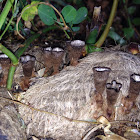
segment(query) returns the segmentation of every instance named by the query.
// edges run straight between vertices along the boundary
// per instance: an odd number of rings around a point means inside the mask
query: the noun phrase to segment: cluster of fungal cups
[[[44,57],[44,64],[46,68],[45,72],[46,70],[46,73],[49,69],[53,68],[53,74],[55,74],[59,72],[61,63],[62,63],[63,58],[64,54],[64,49],[57,47],[53,48],[51,47],[48,47],[44,48],[43,59]]]
[[[64,66],[73,65],[75,66],[78,62],[78,61],[83,55],[84,50],[85,42],[80,40],[76,40],[72,41],[68,41],[65,43],[65,47],[52,47],[50,46],[44,47],[42,52],[37,51],[34,56],[34,54],[31,53],[21,56],[20,61],[21,65],[22,63],[22,67],[24,78],[24,80],[22,76],[22,81],[25,81],[23,82],[22,83],[22,89],[24,89],[25,83],[29,84],[29,79],[35,76],[36,76],[34,72],[35,72],[37,68],[36,63],[38,61],[42,61],[39,63],[42,63],[44,67],[44,74],[41,75],[43,76],[54,75],[64,68]],[[2,71],[0,75],[1,80],[0,85],[1,86],[5,86],[7,81],[8,73],[10,66],[11,62],[9,58],[4,54],[0,54],[0,66],[1,64],[0,70]],[[39,57],[35,56],[39,53]],[[40,59],[41,60],[37,60],[36,57]],[[26,83],[25,80],[25,78],[26,79]],[[27,81],[28,78],[28,83]],[[28,87],[27,85],[26,87]]]
[[[45,66],[46,67],[46,71],[47,71],[51,68],[53,67],[53,74],[55,74],[59,72],[64,66],[65,65],[76,65],[81,56],[82,56],[85,44],[85,42],[80,40],[73,40],[75,41],[70,41],[66,42],[66,46],[63,50],[63,48],[55,47],[56,48],[48,47],[44,48],[44,54],[43,54]]]
[[[130,83],[128,93],[128,95],[126,96],[121,97],[120,105],[118,106],[116,106],[116,102],[119,101],[119,94],[122,87],[122,84],[118,82],[115,80],[113,80],[109,83],[107,83],[108,77],[109,79],[109,74],[111,71],[111,69],[107,67],[95,67],[93,68],[94,76],[94,80],[96,91],[95,90],[94,100],[97,108],[96,109],[94,116],[96,118],[98,118],[99,114],[103,111],[103,114],[110,120],[114,120],[116,116],[116,110],[118,115],[125,115],[130,113],[131,112],[136,112],[136,100],[139,95],[140,91],[140,75],[135,73],[130,76]],[[106,89],[106,98],[104,95],[104,89]]]

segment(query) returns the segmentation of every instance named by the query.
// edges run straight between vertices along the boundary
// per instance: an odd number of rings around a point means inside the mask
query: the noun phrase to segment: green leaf
[[[130,14],[132,14],[136,11],[136,7],[134,6],[132,6],[128,8],[128,13]]]
[[[93,45],[91,45],[89,44],[85,46],[85,49],[88,54],[94,52],[101,52],[103,50],[100,48],[98,48]]]
[[[125,4],[125,0],[123,0],[124,5]]]
[[[19,0],[19,8],[22,9],[28,4],[26,0],[21,0],[23,1]]]
[[[82,0],[73,0],[73,2],[76,6],[80,7],[84,6],[84,1]]]
[[[139,26],[140,24],[140,18],[134,18],[132,21],[134,25]]]
[[[68,5],[64,7],[61,12],[64,18],[66,23],[68,23],[74,20],[77,14],[77,13],[76,9],[72,6],[70,5]],[[59,20],[62,22],[62,19]]]
[[[38,14],[40,18],[43,22],[44,24],[49,25],[53,25],[57,19],[57,18],[53,9],[54,8],[52,8],[47,5],[41,4],[40,6],[39,4],[38,10]]]
[[[133,0],[133,3],[136,4],[140,4],[140,0]]]
[[[72,22],[74,24],[78,24],[82,22],[84,19],[85,21],[86,16],[87,18],[88,11],[86,7],[82,7],[78,9],[77,14],[75,18]]]
[[[98,30],[97,29],[93,29],[95,30],[91,31],[86,41],[86,43],[90,44],[94,44],[96,41],[97,36],[98,34]]]
[[[22,15],[22,19],[26,21],[30,21],[35,18],[34,17],[37,13],[38,12],[37,7],[38,5],[30,7],[31,5],[39,3],[38,1],[33,1],[31,4],[29,4],[26,6],[23,9],[22,11],[24,11],[24,13]],[[24,9],[28,8],[27,10]],[[30,8],[28,8],[29,6]],[[25,10],[25,11],[24,10]]]
[[[76,32],[80,30],[80,27],[72,27],[72,31]]]
[[[134,29],[132,28],[123,28],[123,30],[125,38],[129,40],[134,34]]]
[[[52,0],[58,4],[56,5],[62,6],[63,6],[63,7],[67,5],[67,3],[63,0]]]
[[[121,45],[123,45],[127,42],[125,40],[114,31],[113,30],[113,29],[109,31],[108,36],[109,37],[111,38],[115,41]]]

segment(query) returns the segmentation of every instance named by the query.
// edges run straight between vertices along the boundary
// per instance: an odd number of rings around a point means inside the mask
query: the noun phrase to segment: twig
[[[86,134],[82,140],[87,140],[91,133],[92,133],[97,130],[102,128],[104,125],[102,124],[99,125],[93,128]]]
[[[15,104],[24,106],[31,109],[32,111],[36,111],[47,114],[59,117],[63,117],[62,118],[67,120],[71,122],[76,122],[79,123],[77,122],[82,123],[96,124],[101,124],[97,122],[93,122],[84,120],[79,120],[73,119],[63,116],[58,115],[53,113],[42,110],[32,107],[29,105],[22,103],[18,101],[9,99],[2,97],[0,97],[0,99],[7,100],[7,101],[15,103]]]

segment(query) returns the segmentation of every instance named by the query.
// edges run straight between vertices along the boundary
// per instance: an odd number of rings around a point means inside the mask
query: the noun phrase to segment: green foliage
[[[123,0],[123,4],[124,3],[127,1]]]
[[[72,27],[72,29],[75,33],[76,32],[80,30],[80,27]]]
[[[79,6],[83,6],[84,4],[83,0],[73,0],[74,3]]]
[[[89,54],[90,53],[94,52],[98,52],[102,51],[102,48],[98,48],[93,45],[89,44],[87,44],[85,48],[87,53]]]
[[[24,11],[24,13],[22,14],[22,19],[26,21],[30,21],[33,20],[38,11],[37,9],[37,7],[39,5],[31,6],[30,6],[38,3],[38,1],[33,1],[32,3],[25,6],[22,11]],[[25,10],[26,8],[27,10]],[[25,10],[25,11],[24,10]]]
[[[82,21],[86,19],[88,12],[87,8],[85,7],[83,7],[79,8],[76,12],[76,10],[73,6],[69,5],[66,6],[62,9],[61,13],[65,21],[71,29],[75,32],[79,30],[81,28],[79,27],[74,27],[73,28],[74,24],[78,24],[82,22]],[[58,21],[54,11],[51,7],[41,4],[38,8],[38,13],[41,20],[47,25],[52,25],[56,22],[57,23],[61,26],[65,25],[64,24],[63,25],[62,20],[60,17],[60,22]]]
[[[76,10],[73,6],[69,5],[68,5],[64,7],[61,12],[64,18],[66,23],[68,23],[72,22],[75,18],[77,14]],[[59,20],[62,22],[62,19]]]
[[[53,9],[47,5],[42,4],[41,5],[40,4],[38,8],[38,12],[40,19],[45,23],[43,24],[49,25],[53,25],[57,19],[57,18]]]
[[[74,24],[78,24],[85,20],[86,18],[88,13],[87,9],[88,8],[82,7],[78,9],[77,12],[75,19],[71,22]]]
[[[83,0],[66,0],[66,2],[77,5],[79,7],[84,6],[84,4]]]
[[[98,34],[98,30],[97,29],[93,29],[95,30],[91,31],[87,39],[86,38],[86,43],[89,44],[93,44],[97,41],[96,40]]]
[[[28,4],[26,0],[19,0],[19,8],[22,9]]]
[[[114,41],[121,45],[124,45],[126,42],[123,38],[114,31],[114,29],[111,29],[109,32],[108,37],[112,38]]]
[[[132,21],[133,24],[137,26],[140,26],[140,18],[134,18]]]
[[[138,17],[133,18],[135,17],[133,16],[137,14],[134,13],[138,10],[135,9],[137,9],[137,5],[140,4],[140,0],[133,0],[131,5],[133,6],[127,7],[127,4],[125,0],[123,0],[124,4],[125,11],[127,14],[126,13],[127,17],[127,20],[128,26],[125,26],[123,29],[124,37],[128,40],[130,40],[133,36],[135,32],[134,27],[135,26],[139,26],[140,24],[140,18]],[[134,4],[136,5],[133,5]]]
[[[127,38],[129,40],[134,34],[134,29],[132,28],[123,28],[123,30],[125,38]]]
[[[133,0],[133,3],[136,4],[140,4],[140,0]]]
[[[133,14],[136,10],[136,7],[134,6],[132,6],[127,9],[129,14]]]

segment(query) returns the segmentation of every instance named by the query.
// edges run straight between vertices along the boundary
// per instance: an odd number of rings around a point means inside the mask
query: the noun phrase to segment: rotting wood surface
[[[70,66],[61,71],[60,73],[50,77],[46,78],[41,78],[24,93],[22,93],[24,96],[23,102],[33,107],[44,111],[53,113],[58,115],[48,114],[25,107],[21,105],[19,107],[19,111],[27,127],[26,131],[28,136],[32,135],[44,137],[51,137],[55,139],[72,140],[79,140],[94,126],[91,124],[80,122],[76,122],[72,121],[73,119],[78,120],[82,120],[89,121],[97,119],[101,115],[105,116],[109,120],[140,120],[140,113],[139,109],[140,99],[139,92],[140,94],[140,58],[130,54],[122,52],[96,52],[91,54],[85,58],[75,67]],[[63,118],[68,117],[69,119]]]

